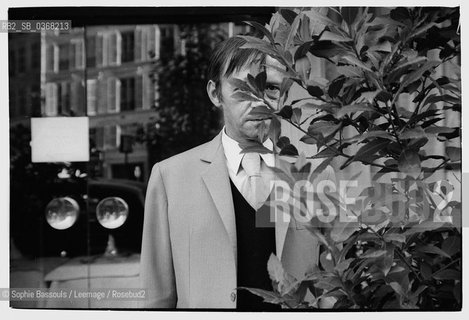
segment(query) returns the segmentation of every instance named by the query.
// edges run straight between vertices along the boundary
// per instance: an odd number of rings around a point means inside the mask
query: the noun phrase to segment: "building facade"
[[[157,120],[155,110],[158,103],[158,89],[153,67],[153,62],[159,58],[185,53],[185,42],[181,39],[178,24],[136,24],[132,25],[103,25],[75,28],[68,32],[52,32],[13,34],[9,38],[10,108],[10,127],[20,123],[29,127],[31,117],[89,116],[92,171],[92,176],[101,176],[107,178],[125,178],[146,181],[151,169],[145,144],[134,142],[137,131]],[[227,22],[218,24],[225,30],[227,36],[248,32],[249,26]]]

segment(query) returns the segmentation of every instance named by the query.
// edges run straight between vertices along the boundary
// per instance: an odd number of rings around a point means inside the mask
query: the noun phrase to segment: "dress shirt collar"
[[[238,142],[231,138],[226,134],[225,126],[222,130],[222,143],[227,161],[228,167],[236,174],[238,173],[241,163],[243,157],[242,150],[239,146]],[[260,155],[266,164],[272,168],[275,164],[275,160],[273,154],[270,153],[266,154],[260,154]],[[263,144],[267,149],[272,150],[273,144],[271,140],[267,139]]]

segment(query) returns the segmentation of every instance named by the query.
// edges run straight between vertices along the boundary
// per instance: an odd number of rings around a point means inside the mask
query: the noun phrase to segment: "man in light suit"
[[[308,231],[297,227],[293,220],[277,219],[272,227],[256,227],[256,211],[259,205],[245,190],[249,178],[244,164],[244,157],[238,144],[259,139],[260,131],[268,128],[270,119],[253,118],[249,113],[251,109],[263,103],[243,100],[232,96],[238,89],[228,81],[232,78],[246,80],[248,73],[255,75],[266,66],[267,80],[265,98],[277,105],[283,76],[278,70],[280,63],[254,49],[239,49],[246,42],[239,38],[231,38],[218,45],[213,54],[208,73],[207,92],[213,104],[223,110],[225,127],[212,141],[156,164],[153,168],[147,189],[140,269],[141,287],[148,289],[143,308],[223,308],[243,310],[270,310],[276,306],[264,303],[260,298],[244,290],[235,290],[241,286],[273,290],[267,271],[267,262],[271,252],[277,255],[288,272],[299,277],[318,260],[318,244]],[[273,155],[262,155],[258,158],[262,167],[274,165]],[[270,140],[262,141],[269,148]]]

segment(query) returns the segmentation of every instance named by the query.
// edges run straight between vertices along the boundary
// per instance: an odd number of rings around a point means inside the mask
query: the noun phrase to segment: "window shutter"
[[[98,34],[96,37],[96,61],[98,66],[103,66],[105,65],[104,38],[102,34]]]
[[[156,59],[159,57],[159,51],[156,50],[156,30],[157,26],[149,26],[147,29],[147,43],[146,58],[149,59],[151,58]]]
[[[135,34],[134,39],[135,37],[134,47],[135,59],[136,61],[140,61],[144,60],[144,57],[142,57],[142,52],[144,52],[142,46],[144,42],[142,39],[143,33],[141,28],[139,27],[137,27],[135,31]]]
[[[109,36],[109,64],[119,64],[120,62],[120,54],[121,50],[120,46],[121,44],[120,37],[120,33],[116,32],[115,33],[111,33]]]
[[[76,68],[79,69],[83,68],[84,66],[84,47],[83,42],[84,41],[80,40],[79,41],[75,43],[75,54]]]
[[[97,80],[95,79],[90,79],[88,80],[87,81],[87,114],[90,115],[95,115],[96,113],[96,106],[97,108],[96,102]]]
[[[108,93],[108,81],[105,81],[101,79],[97,81],[97,89],[98,95],[96,96],[97,104],[97,113],[100,114],[107,113]]]
[[[108,78],[107,84],[108,88],[107,93],[108,91],[107,97],[108,101],[107,106],[107,111],[110,113],[114,113],[119,112],[120,108],[120,80],[115,78]]]

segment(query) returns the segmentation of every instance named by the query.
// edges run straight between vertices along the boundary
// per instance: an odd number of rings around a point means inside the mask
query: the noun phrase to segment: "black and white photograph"
[[[8,206],[9,284],[2,288],[1,298],[12,314],[26,310],[51,310],[59,316],[64,310],[113,311],[158,316],[163,312],[181,312],[265,315],[272,313],[315,313],[398,312],[440,311],[459,317],[463,308],[462,121],[462,94],[461,6],[440,3],[436,6],[313,6],[305,6],[164,6],[82,6],[77,2],[66,6],[8,6],[7,19],[0,21],[8,49],[8,83],[9,159]]]

